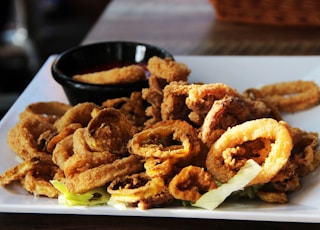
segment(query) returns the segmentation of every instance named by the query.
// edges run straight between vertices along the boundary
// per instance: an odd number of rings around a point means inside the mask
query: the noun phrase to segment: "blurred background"
[[[0,0],[0,99],[0,119],[28,84],[45,61],[50,55],[59,53],[66,49],[79,45],[99,16],[110,1],[106,0],[5,0]]]

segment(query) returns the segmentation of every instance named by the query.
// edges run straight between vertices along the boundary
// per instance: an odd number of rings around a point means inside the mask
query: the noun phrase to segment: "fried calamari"
[[[136,65],[132,65],[115,68],[108,70],[90,73],[82,74],[78,74],[73,76],[73,79],[81,82],[93,84],[109,85],[116,84],[124,84],[136,82],[146,80],[146,75],[144,70],[142,66]]]
[[[195,202],[206,192],[211,190],[217,188],[216,183],[212,180],[212,176],[210,173],[199,167],[190,165],[184,168],[177,174],[173,178],[170,182],[168,188],[169,186],[169,191],[174,197],[176,199]]]
[[[0,184],[4,186],[18,180],[28,192],[49,197],[56,197],[60,194],[49,181],[56,180],[63,184],[71,193],[82,194],[98,187],[108,191],[111,196],[110,202],[121,203],[142,209],[171,205],[176,200],[195,202],[205,193],[216,188],[233,178],[249,158],[261,166],[262,170],[246,187],[254,186],[257,199],[272,203],[285,203],[289,201],[287,194],[298,190],[302,187],[301,178],[316,170],[320,164],[320,158],[318,133],[304,131],[283,121],[282,113],[299,111],[319,104],[319,90],[315,83],[298,81],[265,86],[259,89],[250,88],[241,94],[235,89],[223,83],[188,83],[188,77],[191,71],[186,65],[173,60],[154,57],[149,60],[147,68],[150,72],[149,87],[139,92],[133,92],[130,97],[109,99],[98,105],[88,102],[82,103],[72,106],[57,102],[42,102],[30,104],[19,116],[19,122],[8,132],[8,142],[11,147],[23,161],[0,175]]]
[[[283,112],[290,112],[290,113],[299,111],[307,109],[319,104],[320,102],[319,92],[320,92],[319,86],[313,81],[306,81],[299,80],[295,81],[276,83],[263,86],[259,89],[255,89],[255,97],[262,98],[272,104],[278,109]]]
[[[159,78],[164,79],[168,82],[177,81],[187,81],[188,77],[191,72],[191,70],[183,63],[181,63],[177,62],[170,58],[166,58],[164,59],[154,56],[149,59],[147,67],[151,74]]]
[[[149,79],[149,88],[142,89],[142,95],[143,99],[147,101],[150,105],[146,110],[146,115],[150,118],[146,122],[147,125],[153,124],[161,120],[161,104],[163,101],[163,90],[170,82],[174,82],[178,81],[183,82],[187,82],[188,77],[191,71],[185,64],[176,62],[170,58],[162,59],[157,57],[153,57],[149,59],[147,67],[151,75]]]
[[[239,125],[234,126],[227,130],[211,147],[208,153],[206,164],[208,171],[218,180],[225,183],[232,178],[248,159],[253,159],[263,167],[259,175],[249,184],[264,184],[269,182],[284,166],[287,162],[293,146],[291,136],[287,126],[284,122],[277,122],[276,120],[268,118],[263,118],[245,122]],[[258,148],[252,151],[248,151],[243,145],[247,142],[256,140],[261,138],[271,140],[263,143],[262,148]],[[270,148],[269,152],[265,152],[266,148]]]

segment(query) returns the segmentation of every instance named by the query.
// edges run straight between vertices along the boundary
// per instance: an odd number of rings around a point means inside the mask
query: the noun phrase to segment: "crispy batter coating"
[[[274,203],[281,204],[288,203],[288,198],[286,193],[284,192],[278,192],[262,191],[258,191],[257,194],[259,198],[260,199],[268,203]]]
[[[150,58],[148,62],[147,69],[150,71],[151,75],[155,75],[156,77],[164,79],[168,82],[177,81],[187,81],[189,75],[191,71],[184,63],[179,63],[175,61],[170,58],[167,58],[163,59],[155,56],[155,57]]]
[[[52,159],[55,164],[62,170],[64,170],[65,166],[64,168],[65,163],[69,158],[71,156],[74,154],[73,149],[73,136],[74,135],[70,134],[56,144],[54,149],[52,153]]]
[[[20,120],[14,127],[9,130],[8,135],[8,143],[12,150],[20,157],[25,160],[28,160],[35,157],[39,157],[43,159],[50,159],[51,155],[45,149],[45,147],[42,142],[38,142],[39,137],[45,132],[56,133],[56,129],[53,124],[46,121],[42,119],[36,118],[24,119]]]
[[[272,104],[276,106],[280,111],[285,112],[290,112],[290,113],[299,111],[307,109],[319,104],[320,102],[319,86],[315,82],[311,81],[305,81],[300,80],[296,81],[276,83],[264,86],[257,90],[259,90],[263,98],[270,102]]]
[[[182,82],[187,82],[188,77],[191,71],[186,65],[182,63],[178,63],[169,58],[163,59],[157,57],[153,57],[149,59],[147,67],[151,74],[149,81],[149,88],[143,89],[142,94],[143,99],[147,101],[151,105],[146,108],[146,114],[149,118],[146,122],[146,126],[154,124],[157,122],[161,121],[161,104],[163,100],[163,88],[171,82],[179,81]]]
[[[153,207],[166,205],[174,200],[172,196],[169,192],[165,184],[165,181],[160,177],[150,177],[143,172],[142,173],[134,174],[118,178],[112,181],[106,190],[111,194],[111,199],[112,199],[118,202],[124,202],[130,205],[137,206],[143,210],[148,209]]]
[[[14,181],[15,181],[19,180],[25,176],[27,172],[31,171],[39,161],[39,159],[37,158],[32,158],[29,160],[23,161],[22,163],[18,164],[15,166],[6,171],[5,173],[0,176],[0,184],[3,185],[7,185]]]
[[[154,157],[147,157],[145,160],[144,166],[146,174],[150,177],[159,177],[167,179],[171,177],[176,173],[174,172],[178,170],[176,165],[179,160],[176,158],[172,157],[165,159]]]
[[[80,129],[76,130],[72,137],[72,149],[73,153],[63,162],[63,169],[66,177],[72,177],[74,174],[83,172],[87,170],[98,166],[104,164],[111,163],[118,158],[116,154],[112,154],[109,150],[101,151],[94,151],[90,149],[85,140],[84,136],[85,128]],[[67,145],[67,149],[63,149],[60,153],[62,155],[61,159],[68,154],[68,142]],[[58,154],[56,152],[55,156]]]
[[[271,111],[263,102],[259,101],[254,101],[248,100],[242,97],[227,96],[219,100],[215,100],[210,110],[205,117],[204,121],[201,127],[200,135],[203,142],[209,146],[216,141],[219,136],[230,127],[240,124],[246,121],[253,120],[261,118],[267,118],[273,115]]]
[[[40,160],[38,164],[36,164],[34,169],[30,171],[27,172],[25,176],[21,179],[21,183],[24,188],[31,193],[38,196],[46,196],[51,198],[55,198],[58,197],[59,193],[57,189],[53,187],[49,180],[51,180],[57,179],[55,180],[60,180],[64,178],[64,174],[63,173],[51,160],[49,161],[44,161]]]
[[[148,87],[139,92],[133,92],[130,97],[106,100],[101,106],[88,102],[72,106],[57,102],[42,102],[30,104],[19,116],[19,122],[8,132],[8,144],[24,161],[0,175],[0,185],[5,186],[17,180],[29,193],[51,197],[58,197],[58,191],[51,185],[50,180],[58,180],[66,185],[71,193],[82,193],[94,188],[103,186],[108,189],[114,199],[144,210],[153,207],[163,207],[177,200],[196,201],[205,192],[216,188],[215,181],[226,182],[235,175],[248,159],[252,159],[262,166],[262,171],[249,185],[258,184],[256,196],[263,201],[271,203],[288,203],[288,193],[299,190],[302,186],[301,179],[319,167],[320,163],[319,138],[318,134],[291,127],[283,121],[281,112],[293,112],[312,107],[319,104],[319,87],[313,82],[297,81],[265,86],[260,89],[249,88],[241,94],[230,86],[220,83],[203,84],[199,83],[190,84],[187,80],[190,70],[187,66],[170,59],[162,59],[154,57],[149,60],[148,67],[151,74]]]
[[[159,121],[161,121],[161,105],[163,98],[163,89],[168,83],[166,80],[159,78],[155,76],[150,76],[149,81],[149,88],[142,89],[142,97],[146,102],[150,104],[151,105],[147,107],[145,111],[146,116],[150,118],[145,122],[146,126],[151,125]]]
[[[79,123],[73,123],[65,127],[59,132],[51,137],[48,141],[46,145],[46,148],[48,152],[52,153],[54,150],[56,146],[56,144],[63,140],[70,135],[74,133],[77,129],[82,128],[82,125]]]
[[[174,198],[170,193],[167,187],[165,186],[162,191],[153,196],[148,197],[141,199],[137,205],[137,207],[143,210],[144,210],[156,207],[163,207],[167,206],[173,202],[174,200]]]
[[[137,128],[127,119],[125,115],[118,110],[111,108],[105,108],[95,113],[84,130],[84,137],[87,144],[89,148],[93,151],[108,151],[114,154],[123,155],[127,155],[127,142],[132,138],[133,134],[137,132]]]
[[[222,182],[227,182],[244,164],[246,160],[253,159],[262,157],[263,161],[262,165],[262,170],[254,180],[250,182],[250,185],[255,184],[264,184],[269,182],[286,164],[289,158],[293,146],[292,142],[292,138],[285,122],[277,122],[276,120],[269,118],[260,119],[248,121],[229,129],[212,145],[207,156],[206,165],[208,170],[214,177],[216,179]],[[241,146],[244,142],[253,141],[260,138],[268,139],[271,141],[269,145],[267,143],[266,148],[271,147],[267,155],[264,151],[251,151],[247,153]]]
[[[186,98],[188,97],[189,93],[189,83],[181,81],[175,81],[177,82],[172,82],[166,86],[163,90],[163,100],[161,104],[161,119],[164,120],[184,120],[188,121],[189,120],[188,116],[191,111],[190,110],[187,106],[186,103]]]
[[[149,198],[158,194],[162,191],[165,185],[164,180],[160,177],[152,177],[154,178],[149,177],[144,173],[137,174],[133,174],[118,178],[112,181],[108,187],[107,190],[111,195],[113,199],[123,202],[132,203],[138,202],[143,199]]]
[[[201,126],[203,122],[205,117],[211,108],[215,100],[223,99],[226,96],[234,96],[239,97],[240,95],[236,90],[227,85],[220,83],[214,83],[212,84],[193,84],[189,86],[189,91],[188,96],[186,99],[186,104],[188,108],[192,111],[189,116],[190,120],[197,126]]]
[[[292,154],[291,158],[293,158],[294,162],[297,166],[297,172],[300,177],[305,176],[316,169],[320,164],[320,158],[319,141],[318,143],[319,138],[319,134],[315,132],[310,132],[304,131],[298,128],[292,128],[290,129],[293,140],[294,148],[293,146]]]
[[[66,178],[64,181],[69,191],[73,193],[82,193],[94,188],[103,186],[117,178],[120,177],[140,172],[143,170],[143,165],[139,157],[134,155],[130,155],[130,156],[118,159],[110,163],[100,165],[97,167],[89,169],[81,173],[76,174],[70,178]]]
[[[139,81],[146,80],[146,75],[144,70],[142,66],[137,65],[133,64],[133,65],[115,68],[108,70],[90,73],[84,74],[78,74],[73,76],[73,79],[81,82],[93,84],[109,85],[116,84],[124,84],[131,83]]]
[[[28,160],[23,161],[23,162],[7,170],[4,174],[0,176],[0,185],[7,185],[15,181],[19,181],[26,190],[31,193],[38,196],[46,196],[52,198],[57,197],[59,193],[51,184],[49,181],[52,179],[62,179],[64,176],[61,170],[50,160],[45,160],[35,157]]]
[[[145,108],[141,92],[133,92],[130,96],[130,98],[125,97],[119,98],[109,99],[105,101],[102,103],[102,107],[109,108],[114,108],[120,110],[126,117],[129,121],[132,121],[135,126],[142,129],[144,124],[147,119],[147,117],[145,113]]]
[[[33,119],[36,117],[47,122],[52,123],[54,122],[62,116],[63,116],[65,112],[71,108],[73,107],[69,105],[60,102],[56,102],[54,101],[52,102],[39,102],[28,105],[22,113],[20,113],[19,117],[21,120],[24,119]]]
[[[170,193],[172,194],[175,199],[196,202],[202,195],[202,194],[218,187],[212,178],[211,174],[206,171],[202,168],[195,166],[190,165],[184,168],[176,175],[173,178],[169,184],[168,188]]]
[[[79,123],[84,127],[86,126],[91,119],[91,113],[94,109],[98,109],[101,108],[97,105],[93,103],[89,102],[83,102],[85,103],[80,103],[74,106],[70,109],[59,119],[54,123],[55,126],[59,132],[64,128],[71,124],[75,123]]]
[[[165,159],[172,157],[177,158],[188,158],[197,155],[200,151],[200,143],[197,137],[197,132],[191,125],[184,121],[178,120],[168,120],[159,122],[152,126],[147,128],[140,132],[135,134],[129,141],[128,145],[128,149],[130,153],[148,158],[149,157],[155,157]]]

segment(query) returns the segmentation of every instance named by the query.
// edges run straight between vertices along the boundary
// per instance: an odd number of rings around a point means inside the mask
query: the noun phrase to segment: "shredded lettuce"
[[[231,193],[241,190],[258,175],[261,170],[261,166],[256,163],[255,161],[250,159],[245,164],[234,177],[230,179],[227,183],[223,184],[219,187],[208,192],[202,195],[196,202],[191,205],[197,207],[212,210],[219,206]]]
[[[57,189],[58,189],[61,194],[59,195],[58,200],[59,204],[69,206],[89,206],[106,204],[109,200],[110,196],[107,192],[105,188],[99,187],[101,188],[95,188],[87,192],[80,194],[76,194],[69,192],[67,188],[64,184],[59,181],[55,180],[52,180],[51,182],[53,186]]]

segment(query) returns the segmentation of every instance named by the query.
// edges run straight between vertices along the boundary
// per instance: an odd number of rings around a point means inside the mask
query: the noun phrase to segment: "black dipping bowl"
[[[131,92],[135,91],[139,91],[143,88],[148,87],[148,80],[128,84],[106,85],[99,85],[80,82],[72,79],[73,75],[105,70],[136,63],[146,66],[149,59],[154,56],[157,56],[162,58],[169,57],[173,58],[172,54],[161,48],[146,44],[134,42],[123,42],[116,41],[112,42],[104,42],[81,46],[69,49],[63,52],[57,56],[52,65],[51,70],[53,77],[58,83],[62,85],[64,91],[71,105],[83,102],[93,102],[100,105],[106,99],[130,96]]]

